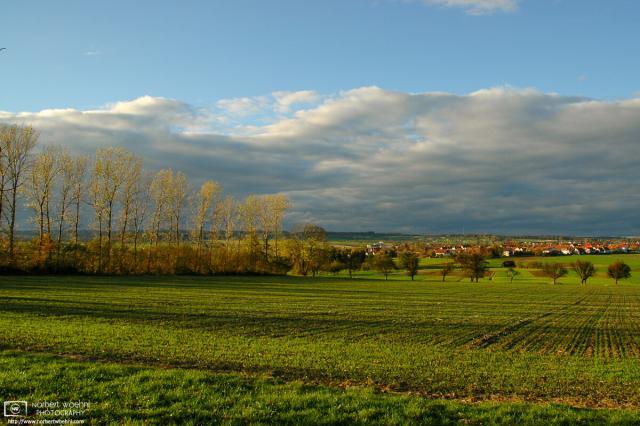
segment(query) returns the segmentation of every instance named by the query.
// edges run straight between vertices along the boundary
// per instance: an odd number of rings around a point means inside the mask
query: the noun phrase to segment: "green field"
[[[513,424],[640,423],[640,273],[617,286],[603,275],[590,280],[587,286],[579,286],[575,276],[564,277],[556,287],[527,269],[510,284],[499,268],[492,279],[473,284],[456,276],[442,284],[437,276],[422,273],[417,281],[385,280],[369,272],[368,279],[272,277],[54,277],[0,277],[0,364],[0,386],[5,400],[80,400],[92,402],[86,418],[92,423],[206,424],[215,423],[408,423]],[[637,262],[637,256],[624,256],[627,263]],[[597,256],[604,267],[611,259]]]

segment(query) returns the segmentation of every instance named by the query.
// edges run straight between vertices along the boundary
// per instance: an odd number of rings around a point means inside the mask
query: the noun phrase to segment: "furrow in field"
[[[545,334],[552,334],[551,330],[558,321],[558,319],[567,315],[567,312],[579,305],[584,301],[587,296],[583,296],[569,305],[563,305],[552,310],[548,310],[505,326],[493,332],[475,339],[466,345],[470,348],[486,348],[494,346],[497,348],[509,350],[519,350],[539,341]]]
[[[602,290],[594,295],[593,304],[586,305],[583,315],[586,315],[586,320],[580,328],[576,329],[576,333],[567,348],[566,352],[572,355],[590,356],[594,356],[598,334],[598,325],[611,303],[611,294],[605,295],[603,301]]]
[[[577,319],[573,312],[579,309],[584,299],[582,298],[570,305],[565,306],[546,316],[542,317],[523,333],[518,336],[510,336],[510,339],[505,341],[502,346],[506,350],[539,352],[543,353],[552,352],[556,352],[557,348],[566,332],[567,329],[574,327]]]

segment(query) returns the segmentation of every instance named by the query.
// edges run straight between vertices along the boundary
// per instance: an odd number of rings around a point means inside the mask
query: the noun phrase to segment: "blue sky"
[[[640,162],[640,58],[638,54],[640,2],[634,0],[313,0],[153,1],[24,1],[4,2],[0,34],[0,76],[0,123],[32,124],[39,130],[41,145],[66,145],[75,152],[93,153],[96,148],[119,145],[142,155],[148,170],[170,167],[186,172],[196,186],[205,179],[216,179],[233,197],[281,192],[289,196],[293,205],[286,223],[314,222],[333,231],[486,232],[512,234],[640,235],[640,192],[628,189]]]
[[[521,87],[534,87],[542,91],[607,99],[630,97],[640,89],[640,55],[636,55],[640,36],[640,2],[632,0],[520,0],[514,10],[495,9],[479,16],[465,7],[431,4],[427,1],[377,0],[312,0],[157,1],[60,1],[26,1],[4,2],[0,44],[8,49],[0,58],[0,76],[4,84],[0,109],[18,111],[58,107],[88,108],[144,95],[165,96],[198,105],[210,104],[219,99],[307,89],[330,92],[371,85],[407,92],[443,91],[457,94],[505,84]]]

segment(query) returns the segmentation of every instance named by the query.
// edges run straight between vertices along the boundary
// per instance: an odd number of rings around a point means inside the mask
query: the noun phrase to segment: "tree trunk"
[[[136,229],[134,232],[134,239],[133,243],[134,247],[134,261],[133,263],[134,273],[136,273],[138,269],[137,266],[137,248],[138,232]]]
[[[15,229],[16,215],[17,193],[17,186],[14,185],[12,189],[11,210],[10,220],[9,235],[9,255],[11,264],[15,265],[16,261],[15,256]]]
[[[78,241],[78,235],[79,227],[80,215],[79,217],[80,211],[80,201],[79,197],[76,201],[76,213],[74,227],[74,245],[76,245],[77,247]]]
[[[109,202],[108,216],[107,227],[107,255],[106,262],[108,268],[111,263],[111,255],[112,233],[112,222],[113,206],[112,202]]]
[[[99,246],[98,251],[99,255],[98,268],[98,273],[102,273],[102,259],[103,255],[102,246],[102,220],[100,217],[99,222]]]
[[[62,241],[62,234],[64,222],[65,208],[65,201],[63,200],[60,214],[59,223],[57,243],[56,269],[59,270],[60,266],[61,247]]]

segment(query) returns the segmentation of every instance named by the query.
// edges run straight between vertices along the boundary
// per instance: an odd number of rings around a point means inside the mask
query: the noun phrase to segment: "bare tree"
[[[283,226],[283,220],[287,210],[290,208],[290,202],[287,196],[283,194],[278,194],[271,196],[271,200],[273,219],[273,233],[275,252],[275,257],[278,258],[279,254],[278,248],[279,236],[281,234]]]
[[[128,151],[120,147],[100,149],[96,152],[96,157],[95,161],[91,187],[94,207],[96,210],[96,216],[99,221],[100,234],[99,238],[100,254],[99,269],[102,270],[102,225],[106,226],[107,242],[106,246],[107,262],[109,265],[111,258],[111,252],[113,232],[113,221],[116,204],[119,200],[119,195],[122,187],[126,181],[127,171],[132,169],[138,160],[136,156]]]
[[[197,246],[197,256],[198,268],[200,268],[200,259],[202,255],[202,251],[205,238],[206,227],[210,222],[213,216],[213,211],[215,207],[217,199],[221,192],[220,185],[216,182],[209,180],[203,183],[194,200],[193,215],[194,226],[193,231]]]
[[[265,260],[267,263],[269,260],[269,241],[271,237],[274,219],[273,216],[272,205],[270,202],[269,196],[264,196],[260,197],[255,197],[255,214],[259,229],[260,229],[261,237],[263,243],[263,247]]]
[[[2,231],[2,226],[4,215],[4,211],[5,193],[7,189],[7,157],[6,153],[11,133],[9,126],[0,126],[0,231]]]
[[[127,231],[130,223],[134,200],[138,186],[142,173],[143,159],[132,155],[128,162],[128,167],[123,171],[124,175],[124,181],[122,185],[122,189],[119,196],[121,205],[120,216],[120,247],[121,251],[120,260],[120,269],[122,270],[123,266]]]
[[[65,149],[61,149],[58,153],[58,168],[61,175],[61,180],[59,188],[58,205],[57,212],[58,210],[57,220],[58,224],[57,247],[57,252],[56,261],[57,267],[59,270],[61,257],[61,249],[65,224],[69,215],[69,211],[73,202],[73,193],[75,181],[75,172],[74,168],[75,158]]]
[[[27,204],[35,213],[34,221],[38,227],[38,258],[39,262],[44,262],[42,258],[45,241],[51,241],[51,223],[50,206],[53,195],[53,190],[56,178],[60,170],[58,160],[60,149],[57,147],[48,146],[41,153],[37,155],[27,175],[26,183]]]
[[[215,212],[215,220],[222,231],[224,238],[224,242],[225,246],[223,258],[223,268],[225,271],[228,267],[228,261],[232,240],[236,230],[238,217],[237,213],[238,209],[238,203],[231,196],[227,196],[216,205]],[[212,235],[211,238],[216,240],[217,236]],[[212,228],[213,233],[218,228]]]
[[[577,260],[573,265],[574,270],[579,277],[582,285],[585,285],[588,279],[596,274],[596,269],[592,262],[584,261]]]
[[[151,183],[150,190],[150,195],[153,202],[152,229],[152,238],[157,248],[161,235],[161,230],[165,217],[168,216],[166,212],[168,210],[169,198],[168,190],[173,180],[173,171],[169,169],[163,169],[156,173]]]
[[[256,216],[262,239],[265,259],[268,263],[269,259],[269,241],[273,237],[275,248],[275,257],[278,258],[278,238],[282,228],[283,217],[289,206],[288,198],[282,194],[276,194],[274,195],[265,195],[256,199]]]
[[[519,275],[521,273],[512,267],[510,267],[507,271],[507,275],[510,279],[511,284],[512,283],[515,277]]]
[[[294,268],[296,272],[302,275],[307,275],[309,271],[315,276],[325,258],[324,254],[327,237],[327,230],[317,225],[308,223],[294,226],[292,232],[292,236],[290,252]]]
[[[190,186],[187,178],[185,174],[181,172],[176,172],[169,188],[168,189],[169,200],[168,209],[170,225],[170,229],[174,229],[176,245],[179,247],[181,238],[180,228],[183,222],[184,211],[190,190]]]
[[[252,270],[256,270],[256,256],[260,245],[257,234],[258,222],[259,198],[254,195],[249,195],[242,204],[239,205],[239,213],[243,231],[249,253],[249,262]]]
[[[37,224],[39,232],[38,255],[42,256],[43,245],[45,238],[49,238],[51,233],[51,229],[49,209],[55,180],[59,170],[57,162],[58,148],[49,146],[44,149],[41,153],[37,155],[27,175],[26,183],[27,205],[33,210],[35,215],[34,222]]]
[[[147,219],[150,202],[150,190],[152,178],[149,174],[144,174],[136,183],[134,187],[133,196],[131,202],[131,222],[133,230],[133,240],[134,260],[133,262],[134,270],[137,270],[138,260],[138,243],[140,236],[144,230],[144,227]]]
[[[396,269],[396,265],[393,261],[392,257],[388,254],[380,252],[375,255],[373,264],[376,270],[381,273],[385,276],[385,280],[388,280],[388,276],[392,271]]]
[[[442,275],[442,282],[445,282],[447,276],[455,269],[455,265],[452,263],[447,263],[441,268],[440,273],[441,277]]]
[[[25,126],[19,127],[15,125],[5,129],[3,136],[5,154],[6,178],[7,187],[2,192],[8,192],[8,203],[7,207],[8,211],[9,235],[9,255],[11,264],[15,264],[15,234],[18,193],[21,189],[25,179],[25,175],[30,165],[31,152],[37,144],[38,134],[31,126]]]
[[[480,252],[466,253],[462,252],[456,258],[456,260],[466,274],[472,281],[479,282],[479,278],[484,277],[487,269],[488,269],[488,263],[484,254]]]
[[[81,204],[84,199],[84,192],[86,188],[85,181],[85,176],[87,171],[88,157],[84,156],[78,156],[74,158],[69,166],[70,170],[70,175],[69,175],[71,190],[71,198],[74,209],[73,220],[73,241],[75,246],[77,246],[79,241],[79,236],[80,214]]]
[[[557,280],[562,277],[566,275],[568,271],[563,265],[559,263],[555,263],[551,262],[552,263],[547,263],[543,264],[542,269],[543,273],[548,277],[553,279],[553,285],[557,284]]]

